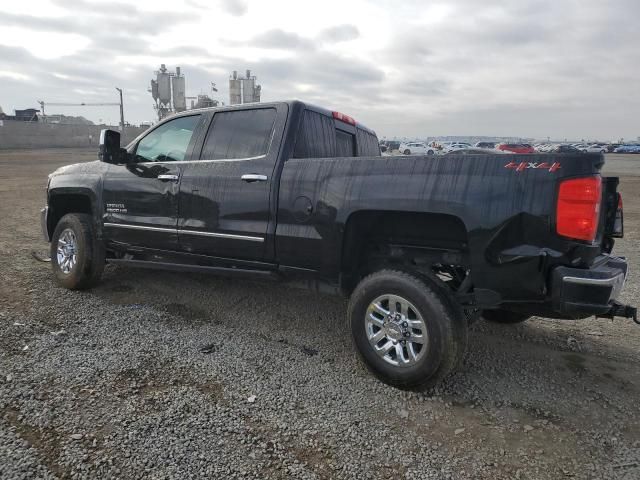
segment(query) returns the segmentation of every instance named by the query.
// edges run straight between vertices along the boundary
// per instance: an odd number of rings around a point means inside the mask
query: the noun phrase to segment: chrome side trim
[[[165,164],[169,165],[178,164],[191,164],[214,163],[224,163],[245,161],[261,159],[266,158],[267,154],[259,155],[258,156],[242,158],[232,159],[217,159],[213,160],[209,159],[195,160],[186,160],[172,161],[156,162],[152,161],[140,162],[134,162],[135,164],[140,165],[150,165]]]
[[[621,273],[611,278],[601,279],[589,278],[577,277],[573,277],[567,276],[563,277],[563,282],[586,285],[607,286],[612,286],[618,284],[622,280],[624,283],[624,275],[621,271]]]
[[[221,238],[250,241],[259,242],[264,242],[264,238],[262,237],[249,236],[233,234],[228,234],[211,232],[195,231],[191,230],[175,229],[125,224],[118,224],[105,222],[104,225],[106,227],[123,228],[137,230],[154,231],[167,233],[184,234]]]
[[[138,225],[122,224],[118,224],[105,222],[104,225],[106,227],[123,228],[127,229],[140,230],[153,231],[169,233],[177,233],[177,229],[165,228],[144,226]]]
[[[220,238],[236,239],[241,240],[260,242],[264,242],[264,238],[260,237],[249,236],[233,234],[227,234],[211,232],[196,231],[190,230],[186,230],[180,229],[177,234],[188,234],[192,235],[213,237]]]

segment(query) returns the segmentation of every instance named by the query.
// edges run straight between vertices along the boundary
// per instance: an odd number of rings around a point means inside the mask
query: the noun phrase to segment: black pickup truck
[[[99,161],[62,167],[49,176],[46,207],[41,218],[45,237],[51,244],[52,269],[59,284],[72,289],[88,288],[100,279],[105,263],[301,282],[350,296],[348,309],[349,329],[357,350],[369,369],[385,382],[405,389],[432,385],[456,368],[466,349],[468,325],[482,314],[488,320],[506,323],[522,321],[533,315],[573,319],[594,316],[635,318],[635,308],[616,302],[628,272],[625,260],[611,254],[615,237],[622,236],[622,201],[616,190],[619,179],[600,176],[604,158],[599,154],[381,156],[376,134],[347,115],[295,101],[188,111],[160,122],[122,149],[118,132],[106,130],[101,136]]]

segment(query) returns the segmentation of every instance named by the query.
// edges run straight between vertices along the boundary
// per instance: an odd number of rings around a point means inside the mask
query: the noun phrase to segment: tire
[[[434,155],[435,152],[432,150],[428,150],[427,153],[427,155]]]
[[[405,149],[403,153],[405,154],[403,155],[410,155],[411,153],[412,152],[408,149]]]
[[[412,273],[394,270],[381,270],[364,278],[358,285],[350,298],[348,310],[348,321],[353,343],[360,358],[368,369],[384,383],[402,389],[422,389],[432,387],[448,375],[461,363],[466,348],[468,331],[466,319],[445,285],[439,285],[435,280],[419,277]],[[391,320],[375,307],[376,302],[388,314],[398,313],[393,303],[404,303],[401,318]],[[422,347],[408,341],[403,345],[401,340],[408,331],[411,338],[418,339],[417,333],[422,333]],[[387,351],[386,355],[375,351],[381,347],[380,352]],[[405,320],[413,323],[407,328]],[[380,335],[380,339],[376,342],[375,338]]]
[[[514,324],[523,322],[529,319],[531,317],[529,315],[513,312],[502,310],[486,310],[482,312],[483,318],[488,321],[496,323],[509,324]]]
[[[75,290],[85,289],[97,284],[102,274],[105,263],[105,248],[96,238],[91,216],[86,214],[74,214],[66,214],[60,219],[53,233],[50,250],[52,269],[57,282],[65,288]],[[72,245],[65,249],[65,245]]]

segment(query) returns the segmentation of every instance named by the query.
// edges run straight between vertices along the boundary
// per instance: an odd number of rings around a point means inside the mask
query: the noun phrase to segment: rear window
[[[353,134],[336,129],[336,156],[341,157],[351,157],[356,156],[355,140],[355,136]]]
[[[204,144],[201,159],[213,160],[218,159],[240,159],[256,157],[266,155],[269,149],[276,115],[276,110],[272,108],[265,109],[241,110],[215,113],[214,117]]]

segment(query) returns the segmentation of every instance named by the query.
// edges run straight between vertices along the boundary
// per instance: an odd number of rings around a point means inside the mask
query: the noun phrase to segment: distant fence
[[[118,130],[118,126],[88,125],[49,124],[38,122],[27,122],[8,120],[3,120],[0,129],[0,149],[7,149],[65,147],[79,147],[98,146],[100,132],[104,127]],[[125,127],[122,143],[123,147],[149,127]]]

